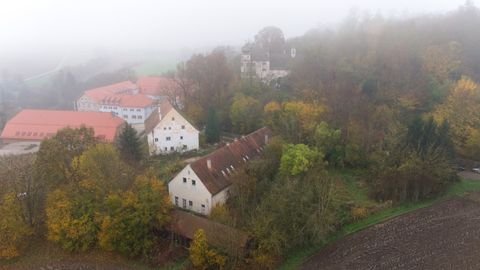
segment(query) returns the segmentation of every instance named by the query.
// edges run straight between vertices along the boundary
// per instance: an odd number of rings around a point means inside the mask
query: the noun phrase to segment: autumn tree
[[[72,168],[75,173],[76,181],[69,181],[67,185],[63,185],[52,192],[48,196],[46,206],[46,214],[47,218],[46,222],[49,240],[59,243],[64,249],[72,251],[85,251],[97,244],[101,221],[99,214],[103,208],[103,204],[106,197],[111,193],[120,192],[129,187],[130,181],[130,174],[126,164],[121,161],[120,156],[118,152],[113,145],[107,144],[97,144],[84,152],[73,160]]]
[[[374,198],[381,200],[392,200],[395,202],[416,201],[432,197],[445,190],[447,186],[457,180],[456,173],[453,168],[453,148],[449,132],[449,128],[447,124],[438,126],[433,119],[424,120],[417,117],[409,126],[406,133],[399,136],[400,138],[393,140],[383,154],[379,156],[377,162],[374,167],[376,171],[372,187]]]
[[[0,181],[2,184],[0,187],[3,191],[0,191],[0,197],[9,192],[19,195],[17,199],[20,206],[21,206],[19,214],[30,226],[35,226],[41,224],[42,219],[43,201],[45,197],[46,189],[45,184],[39,181],[34,167],[35,161],[35,156],[31,154],[27,154],[25,155],[18,155],[4,156],[0,157]]]
[[[171,202],[163,182],[149,175],[142,175],[137,178],[132,189],[120,194],[112,194],[107,197],[105,201],[106,213],[101,224],[99,236],[99,245],[106,250],[119,252],[130,257],[141,255],[147,256],[151,250],[157,237],[155,233],[164,228],[170,219]]]
[[[233,130],[241,134],[246,134],[252,132],[258,128],[261,124],[259,117],[261,114],[262,108],[260,102],[251,97],[246,96],[242,95],[237,95],[234,99],[230,112],[230,118],[232,122]]]
[[[201,228],[195,232],[194,237],[189,248],[190,260],[195,268],[204,270],[207,269],[223,269],[226,263],[226,257],[220,254],[216,251],[209,247],[205,233]]]
[[[0,211],[1,215],[0,222],[0,259],[9,259],[20,256],[22,249],[26,247],[28,243],[28,239],[33,233],[33,229],[23,215],[23,210],[17,193],[11,192],[4,195],[3,196],[0,201]]]
[[[61,184],[66,184],[72,181],[75,181],[74,172],[72,166],[72,162],[74,158],[79,156],[86,150],[97,143],[97,139],[95,138],[93,128],[82,127],[77,129],[67,128],[60,130],[51,138],[42,141],[35,162],[35,166],[40,182],[47,184],[51,189]]]
[[[476,130],[480,130],[480,116],[478,112],[480,111],[480,89],[477,83],[467,77],[462,77],[454,86],[444,103],[438,106],[433,113],[433,115],[437,123],[448,122],[451,128],[452,138],[456,148],[460,153],[465,154],[467,153],[467,148],[466,146],[469,139]]]

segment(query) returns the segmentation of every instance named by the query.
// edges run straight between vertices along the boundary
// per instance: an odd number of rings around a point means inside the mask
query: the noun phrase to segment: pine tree
[[[219,141],[220,139],[220,130],[218,117],[216,112],[214,108],[210,108],[208,112],[207,120],[206,125],[206,132],[205,130],[206,135],[206,139],[207,143],[214,143]]]
[[[130,163],[136,163],[142,160],[143,154],[141,142],[138,137],[137,132],[130,124],[126,124],[126,125],[121,133],[118,137],[117,141],[117,145],[123,159]]]

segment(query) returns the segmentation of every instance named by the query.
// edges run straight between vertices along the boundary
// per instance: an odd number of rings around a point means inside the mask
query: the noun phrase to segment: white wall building
[[[145,121],[156,108],[155,101],[144,94],[140,94],[136,85],[129,81],[125,81],[120,83],[110,85],[85,91],[84,95],[77,100],[76,105],[76,109],[79,111],[91,111],[110,112],[118,116],[123,119],[128,123],[134,125],[143,125]]]
[[[231,183],[231,179],[237,170],[241,169],[248,161],[261,153],[268,140],[271,135],[271,131],[266,128],[262,128],[229,144],[194,162],[188,165],[169,182],[168,186],[171,199],[173,204],[178,207],[205,215],[209,215],[214,206],[223,204],[228,199]]]
[[[145,132],[147,139],[150,154],[166,154],[174,152],[182,152],[196,150],[199,148],[199,131],[192,125],[176,110],[172,106],[166,99],[160,103],[157,111],[152,113],[145,123]]]

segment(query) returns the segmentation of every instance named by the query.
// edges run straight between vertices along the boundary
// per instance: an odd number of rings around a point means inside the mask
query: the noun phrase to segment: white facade
[[[118,105],[112,104],[100,104],[90,98],[86,95],[83,95],[76,103],[76,111],[91,111],[110,112],[123,119],[128,123],[133,125],[138,124],[144,124],[144,122],[156,108],[156,106],[136,107],[126,107]]]
[[[177,207],[196,212],[205,215],[209,215],[214,207],[225,203],[229,192],[229,187],[226,188],[213,196],[212,195],[192,169],[190,165],[188,165],[168,183],[168,189],[172,203]]]
[[[206,215],[207,215],[211,212],[212,204],[212,196],[205,186],[200,180],[199,178],[192,169],[190,165],[187,165],[183,170],[168,183],[169,193],[173,204],[178,207],[189,210]]]
[[[182,115],[172,108],[166,115],[161,115],[161,121],[147,134],[147,138],[149,149],[151,154],[166,154],[174,152],[182,152],[199,149],[199,131],[188,122]]]
[[[78,99],[76,103],[76,110],[79,111],[99,111],[100,107],[98,103],[93,100],[86,95],[84,95]]]
[[[116,105],[108,105],[100,105],[99,111],[104,112],[110,112],[125,120],[128,123],[133,125],[136,124],[143,124],[146,118],[148,118],[152,112],[156,109],[154,106],[149,106],[144,108],[140,107],[123,107]]]

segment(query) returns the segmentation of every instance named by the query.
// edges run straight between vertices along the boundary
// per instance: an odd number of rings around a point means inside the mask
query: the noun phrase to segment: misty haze
[[[145,0],[0,0],[0,269],[431,269],[480,269],[480,52],[480,6],[473,0],[382,1],[246,0],[165,1]]]

